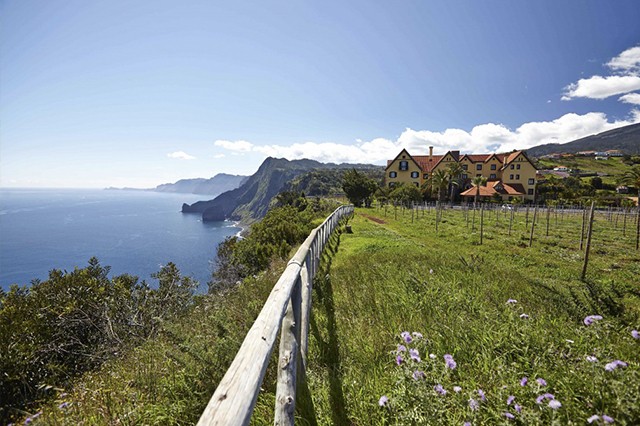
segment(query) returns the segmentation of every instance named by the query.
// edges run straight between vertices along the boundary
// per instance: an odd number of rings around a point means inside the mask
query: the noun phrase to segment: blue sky
[[[1,0],[0,5],[0,187],[149,187],[183,178],[210,177],[219,172],[251,175],[267,156],[314,159],[325,162],[362,162],[382,164],[404,147],[417,154],[426,152],[431,144],[437,153],[452,149],[478,153],[525,148],[547,142],[564,142],[640,120],[640,1],[596,1],[380,1],[264,2],[170,1]]]

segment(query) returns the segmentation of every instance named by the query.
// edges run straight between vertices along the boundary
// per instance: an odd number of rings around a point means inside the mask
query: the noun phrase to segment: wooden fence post
[[[536,226],[537,208],[538,207],[537,204],[534,208],[534,212],[532,221],[532,225],[530,235],[529,247],[531,247],[534,234],[535,224]]]
[[[593,228],[594,210],[595,201],[592,201],[589,217],[589,223],[587,237],[587,242],[585,252],[585,256],[580,280],[584,281],[585,279],[588,263],[592,232]]]

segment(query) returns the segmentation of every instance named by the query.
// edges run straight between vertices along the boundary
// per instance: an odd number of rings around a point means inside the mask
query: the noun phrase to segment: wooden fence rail
[[[308,331],[311,303],[312,285],[322,252],[330,236],[342,220],[353,214],[353,206],[341,206],[334,211],[320,226],[313,230],[290,261],[272,290],[260,313],[245,338],[235,358],[214,393],[199,420],[198,425],[245,425],[249,423],[278,333],[282,329],[278,362],[278,380],[276,392],[275,424],[293,424],[295,406],[297,369],[306,370]]]

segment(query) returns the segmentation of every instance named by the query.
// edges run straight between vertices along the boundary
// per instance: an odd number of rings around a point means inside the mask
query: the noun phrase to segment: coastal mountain
[[[182,207],[182,213],[198,213],[202,214],[203,221],[221,221],[227,219],[249,222],[261,218],[266,214],[272,198],[285,189],[290,188],[289,183],[295,178],[313,170],[330,169],[341,169],[346,170],[351,168],[366,169],[383,169],[377,166],[345,164],[327,164],[308,159],[290,160],[268,157],[261,165],[255,174],[251,176],[239,187],[221,194],[212,200],[200,201],[190,205],[185,203]]]
[[[162,184],[151,190],[157,192],[183,193],[187,193],[207,195],[216,195],[236,188],[243,184],[248,178],[247,176],[233,175],[220,173],[209,179],[200,178],[192,179],[183,179],[173,183]]]
[[[618,128],[586,137],[570,142],[562,144],[557,144],[553,143],[541,145],[527,149],[527,155],[535,157],[557,153],[574,153],[582,151],[596,151],[619,150],[626,154],[640,154],[640,123]]]

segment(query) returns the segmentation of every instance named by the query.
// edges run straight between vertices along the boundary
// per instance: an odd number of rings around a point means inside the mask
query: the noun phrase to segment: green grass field
[[[345,425],[422,424],[586,424],[590,416],[611,416],[617,424],[638,424],[640,417],[639,342],[631,333],[640,327],[640,252],[635,250],[634,217],[600,213],[596,216],[586,282],[579,281],[585,252],[579,251],[582,215],[550,212],[548,237],[546,211],[539,211],[532,246],[528,247],[533,210],[517,212],[509,235],[509,212],[485,212],[480,246],[480,213],[444,209],[436,234],[434,209],[416,212],[387,209],[359,209],[350,223],[354,232],[333,236],[314,286],[309,355],[308,384],[310,395],[301,388],[297,402],[298,424]],[[278,261],[266,272],[248,280],[222,297],[204,297],[190,316],[175,324],[167,324],[160,336],[76,382],[74,388],[59,391],[35,422],[43,424],[195,424],[285,264]],[[252,424],[272,424],[276,373],[275,353],[257,401]],[[582,321],[591,314],[604,317],[588,326]],[[400,333],[422,333],[407,344]],[[606,365],[617,360],[627,363],[607,372]],[[383,395],[389,402],[380,406]]]

